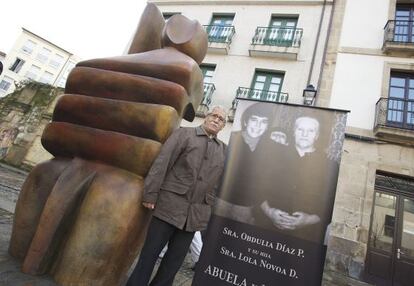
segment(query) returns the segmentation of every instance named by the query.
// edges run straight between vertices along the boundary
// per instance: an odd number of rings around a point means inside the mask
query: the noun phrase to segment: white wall
[[[351,111],[348,117],[348,126],[371,130],[373,129],[375,120],[375,109],[377,101],[381,97],[388,97],[388,94],[384,94],[383,87],[389,85],[389,72],[384,70],[385,63],[398,64],[414,64],[414,60],[408,56],[404,57],[388,56],[382,51],[384,32],[384,27],[388,20],[391,0],[347,0],[346,5],[342,30],[333,83],[331,98],[330,107],[334,108],[347,109]]]
[[[347,0],[341,35],[340,46],[381,49],[383,44],[384,27],[389,19],[388,18],[389,4],[390,0]]]
[[[351,111],[348,116],[347,125],[365,129],[372,129],[374,125],[375,113],[375,105],[377,101],[381,96],[381,92],[384,60],[379,57],[348,54],[338,54],[334,79],[333,83],[330,108],[346,109]]]
[[[212,100],[212,105],[219,104],[230,108],[238,87],[250,87],[256,69],[272,70],[285,72],[284,80],[281,91],[289,94],[289,102],[302,104],[303,100],[302,96],[303,90],[306,86],[322,8],[321,1],[318,5],[313,4],[305,5],[297,3],[293,5],[276,5],[278,1],[274,1],[274,5],[235,5],[213,5],[202,2],[198,5],[168,5],[158,4],[159,9],[163,12],[178,12],[191,19],[196,19],[203,25],[208,25],[214,13],[235,13],[234,22],[236,33],[232,41],[230,50],[228,55],[220,55],[209,53],[203,63],[216,64],[216,70],[212,81],[216,88]],[[251,41],[257,27],[268,26],[272,15],[299,15],[297,27],[304,30],[298,60],[289,60],[271,57],[249,57],[249,50]],[[315,65],[312,83],[316,86],[320,68],[320,62],[322,55],[331,6],[327,5],[322,32],[322,40],[319,46],[319,53]]]
[[[281,91],[289,93],[289,103],[302,103],[302,93],[305,86],[308,74],[308,70],[304,64],[291,61],[276,61],[271,59],[265,58],[233,57],[226,57],[215,55],[209,55],[205,58],[204,63],[216,64],[216,69],[212,81],[215,84],[216,90],[213,95],[212,105],[219,104],[228,107],[230,107],[233,100],[236,95],[236,91],[238,87],[245,87],[249,89],[254,76],[255,69],[264,69],[285,72],[283,85]]]

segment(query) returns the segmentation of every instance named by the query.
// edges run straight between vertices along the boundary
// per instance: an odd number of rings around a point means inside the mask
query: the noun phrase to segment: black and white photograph
[[[253,104],[248,104],[245,110],[240,112],[240,121],[234,123],[242,129],[232,132],[228,153],[226,170],[220,194],[220,200],[215,214],[283,233],[289,235],[319,243],[324,241],[325,232],[330,220],[339,165],[339,159],[334,154],[336,144],[331,135],[335,122],[329,122],[331,114],[325,111],[287,106],[253,102]]]
[[[326,238],[330,228],[343,141],[346,113],[341,111],[292,105],[244,100],[239,100],[227,153],[224,173],[218,195],[218,199],[209,226],[205,247],[208,251],[202,252],[198,269],[195,276],[196,283],[206,283],[208,276],[214,277],[214,271],[222,271],[222,275],[238,275],[252,273],[247,278],[257,285],[278,281],[284,285],[320,285],[327,242]]]

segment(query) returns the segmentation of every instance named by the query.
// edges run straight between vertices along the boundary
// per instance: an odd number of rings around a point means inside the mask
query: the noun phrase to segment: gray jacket
[[[196,231],[205,229],[211,214],[211,207],[215,201],[215,188],[223,171],[225,155],[225,144],[216,138],[210,139],[201,127],[194,128],[180,128],[174,131],[165,143],[145,179],[143,202],[155,203],[154,216],[186,231]]]

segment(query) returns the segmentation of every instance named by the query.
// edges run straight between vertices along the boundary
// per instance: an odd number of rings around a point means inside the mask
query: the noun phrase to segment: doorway
[[[414,279],[414,182],[410,179],[394,177],[387,174],[377,174],[375,184],[374,202],[372,211],[367,254],[366,265],[367,274],[371,279],[376,281],[377,285],[412,286]]]

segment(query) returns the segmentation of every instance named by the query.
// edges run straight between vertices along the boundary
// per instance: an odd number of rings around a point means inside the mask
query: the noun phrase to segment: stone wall
[[[373,203],[376,171],[383,171],[410,176],[414,176],[414,147],[379,141],[373,137],[364,137],[364,141],[350,138],[346,138],[340,168],[337,191],[326,260],[326,271],[332,271],[364,282],[364,268],[367,249],[370,220]]]
[[[29,81],[18,84],[17,90],[0,100],[0,159],[6,163],[20,168],[29,169],[38,163],[50,158],[49,153],[43,149],[40,143],[40,138],[44,128],[51,118],[54,106],[56,102],[58,95],[63,93],[63,89],[36,82]]]

